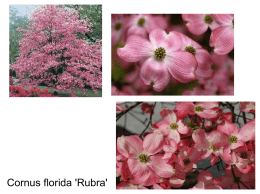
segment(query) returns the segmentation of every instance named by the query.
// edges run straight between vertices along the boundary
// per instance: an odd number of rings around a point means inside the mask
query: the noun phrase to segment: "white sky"
[[[21,16],[25,16],[25,14],[28,18],[29,16],[30,11],[32,11],[34,7],[41,6],[39,5],[9,5],[9,7],[13,7],[17,9],[19,13],[19,14],[16,15]]]

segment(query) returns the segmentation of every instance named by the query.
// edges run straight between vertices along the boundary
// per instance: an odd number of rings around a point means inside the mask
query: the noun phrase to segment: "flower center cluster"
[[[193,109],[197,112],[202,112],[202,110],[203,110],[201,106],[197,106]]]
[[[216,148],[211,145],[210,146],[210,150],[211,148],[214,152],[219,150],[219,148]]]
[[[252,158],[250,159],[249,159],[248,163],[250,164],[254,162],[254,159]]]
[[[138,157],[139,162],[143,163],[147,163],[149,158],[147,154],[140,154]]]
[[[195,55],[196,51],[194,47],[190,46],[187,46],[185,49],[185,51],[189,52],[194,55]]]
[[[213,17],[210,15],[206,15],[204,19],[205,23],[210,24],[213,22]]]
[[[246,152],[242,152],[240,156],[242,156],[240,157],[244,159],[247,158],[247,153]]]
[[[233,17],[232,21],[233,27],[234,25],[234,19]]]
[[[229,142],[232,143],[237,143],[237,139],[238,139],[236,136],[232,135],[230,136],[229,137]]]
[[[122,25],[121,23],[116,23],[114,28],[117,32],[118,31],[121,29]]]
[[[164,48],[161,47],[157,48],[154,52],[155,56],[157,60],[163,60],[166,56],[166,52]]]
[[[143,27],[145,23],[145,19],[144,18],[140,18],[138,21],[138,25],[141,27]]]
[[[189,158],[187,158],[183,160],[184,164],[187,165],[191,162]]]
[[[170,125],[170,129],[174,130],[178,129],[178,124],[176,123],[171,123]]]

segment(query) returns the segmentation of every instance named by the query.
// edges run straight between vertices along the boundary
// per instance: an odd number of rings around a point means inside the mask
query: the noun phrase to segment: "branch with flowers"
[[[117,121],[116,173],[117,177],[117,189],[255,189],[255,102],[152,102],[147,103],[145,102],[121,102],[117,104],[117,115],[122,115]],[[129,132],[126,134],[117,132],[122,128]],[[135,121],[136,117],[140,120],[144,119],[144,122]],[[135,117],[131,116],[132,111]],[[139,123],[140,128],[135,124]]]
[[[112,17],[112,84],[112,95],[220,95],[234,95],[234,90],[234,14],[145,14],[113,14]]]

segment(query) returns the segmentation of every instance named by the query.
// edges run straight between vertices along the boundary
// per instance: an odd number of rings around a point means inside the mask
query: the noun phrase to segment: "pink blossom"
[[[227,135],[228,137],[229,138],[221,141],[224,143],[226,143],[226,145],[224,149],[224,157],[226,161],[226,163],[228,163],[232,164],[232,154],[231,150],[237,149],[239,147],[244,145],[244,141],[245,142],[256,139],[255,138],[255,120],[253,119],[247,123],[239,130],[236,125],[227,121],[222,122],[222,124],[218,125],[217,130],[221,131]]]
[[[255,167],[255,152],[253,151],[248,150],[247,146],[245,145],[244,145],[237,148],[234,151],[233,150],[231,155],[232,159],[232,164],[236,165],[236,166],[240,172],[245,173],[243,174],[254,171]]]
[[[204,49],[196,42],[191,39],[187,36],[181,33],[179,33],[180,38],[181,36],[182,42],[182,46],[181,50],[189,52],[194,55],[198,63],[198,66],[195,72],[196,76],[200,77],[201,78],[208,79],[212,77],[213,75],[213,71],[211,67],[212,63],[210,54]]]
[[[219,55],[223,55],[228,53],[232,51],[234,47],[234,14],[213,14],[213,17],[217,22],[220,26],[213,30],[210,39],[210,46],[213,47],[214,47],[214,52]]]
[[[181,134],[187,134],[189,131],[189,127],[185,126],[185,125],[182,120],[179,120],[176,115],[174,111],[166,108],[161,110],[160,114],[163,119],[163,121],[162,125],[160,125],[158,129],[154,130],[156,132],[161,133],[169,139],[172,139],[176,141],[176,143],[179,143],[181,138],[180,135]]]
[[[203,152],[202,156],[201,154],[201,159],[204,159],[210,156],[211,156],[211,166],[213,166],[217,161],[220,156],[223,160],[224,159],[223,154],[223,148],[227,145],[227,141],[228,139],[227,135],[223,133],[220,131],[215,130],[210,132],[209,134],[206,134],[204,130],[200,128],[196,130],[195,130],[192,135],[192,138],[196,144],[198,146],[205,149]]]
[[[170,165],[165,163],[160,154],[157,154],[162,148],[164,144],[164,139],[162,135],[155,133],[151,133],[153,134],[146,135],[143,142],[138,136],[123,136],[117,139],[117,148],[120,153],[128,159],[123,163],[123,176],[131,179],[131,183],[136,184],[141,184],[148,186],[156,183],[157,176],[166,178],[172,176],[173,172],[173,167]]]
[[[143,103],[142,104],[141,108],[142,110],[142,111],[148,114],[151,114],[152,110],[154,106],[153,104]]]
[[[132,35],[138,35],[144,38],[147,38],[148,34],[154,29],[156,28],[165,27],[165,22],[162,17],[156,18],[155,19],[152,15],[146,14],[140,14],[138,15],[131,15],[126,25],[128,29],[127,32],[127,37],[128,37]],[[158,23],[158,21],[162,21],[162,23]]]
[[[125,36],[124,31],[126,27],[127,19],[124,15],[116,14],[112,14],[111,16],[112,20],[111,25],[112,25],[111,28],[112,29],[111,33],[112,37],[111,36],[112,46],[115,46],[122,37]]]
[[[192,115],[196,114],[200,117],[208,119],[212,119],[218,117],[218,109],[219,105],[218,102],[198,102],[194,104],[190,102],[179,102],[175,107],[175,111],[178,117],[183,118],[187,116],[188,115]]]
[[[243,184],[239,183],[239,181],[243,182],[247,187],[253,189],[254,187],[255,177],[255,173],[248,173],[244,174],[239,171],[236,166],[233,167],[234,173],[237,178],[235,180],[232,171],[232,167],[229,165],[228,164],[225,168],[225,170],[226,176],[221,177],[221,180],[219,185],[224,189],[228,187],[230,187],[230,189],[237,189],[240,187],[240,189],[247,189]],[[239,187],[238,186],[239,184]]]
[[[219,177],[218,179],[213,179],[213,178],[212,174],[208,171],[204,171],[200,172],[200,173],[198,177],[198,181],[197,179],[198,183],[191,189],[222,189],[221,185],[220,187],[219,185],[220,181]]]
[[[197,67],[197,61],[191,53],[180,51],[179,50],[181,46],[182,42],[178,34],[174,32],[171,32],[168,34],[164,31],[160,29],[154,29],[149,35],[150,41],[135,35],[128,37],[126,44],[124,48],[118,48],[117,52],[119,56],[123,59],[128,62],[135,62],[140,61],[141,63],[140,75],[142,79],[146,85],[153,85],[153,89],[156,91],[160,91],[164,89],[169,82],[171,75],[180,82],[186,83],[195,80],[195,75],[194,73]]]
[[[133,184],[127,181],[119,183],[116,187],[116,189],[139,189],[137,190],[142,189],[147,189],[147,188],[141,185],[139,185]]]
[[[239,109],[243,112],[255,113],[255,102],[240,102],[239,105]]]
[[[206,32],[209,26],[210,27],[212,31],[213,30],[219,26],[219,25],[215,20],[212,14],[182,14],[182,17],[184,21],[185,22],[188,29],[192,34],[198,35],[202,34]]]
[[[125,110],[123,107],[118,104],[121,104],[125,102],[116,102],[116,111],[120,111],[124,112]]]

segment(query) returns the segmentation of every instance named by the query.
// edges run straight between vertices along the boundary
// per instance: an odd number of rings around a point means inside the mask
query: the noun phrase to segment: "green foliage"
[[[189,122],[185,125],[194,129],[199,129],[200,127],[195,123],[193,123]]]
[[[88,18],[90,23],[91,23],[94,25],[90,28],[94,31],[93,32],[89,32],[84,35],[88,36],[86,38],[93,42],[97,40],[101,40],[102,38],[102,5],[64,5],[68,8],[73,8],[79,11],[80,19]],[[79,10],[80,7],[82,7],[82,10]]]
[[[10,6],[9,9],[9,64],[10,64],[14,63],[15,59],[15,58],[19,56],[19,44],[18,44],[22,37],[22,33],[18,31],[17,32],[17,28],[21,28],[26,29],[26,26],[28,22],[28,18],[25,16],[18,16],[18,10],[15,8]]]
[[[122,84],[124,83],[124,80],[126,73],[123,69],[118,63],[117,61],[114,61],[112,69],[112,78],[113,82],[119,83]]]
[[[199,84],[197,80],[195,81],[188,83],[179,83],[175,85],[170,85],[166,87],[164,91],[158,93],[154,93],[154,95],[182,95],[183,91],[187,89],[192,91],[195,86],[199,86]]]

